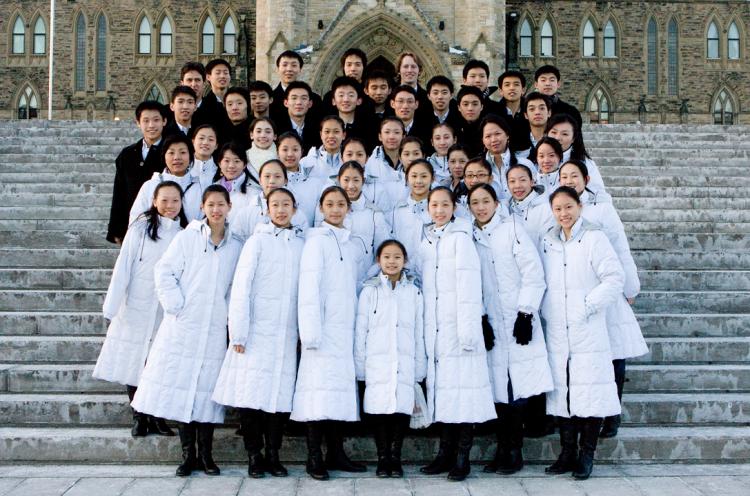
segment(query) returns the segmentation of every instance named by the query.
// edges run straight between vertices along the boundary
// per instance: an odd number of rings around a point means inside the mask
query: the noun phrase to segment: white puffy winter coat
[[[301,228],[282,229],[270,224],[259,224],[244,246],[235,272],[229,306],[229,331],[230,343],[213,395],[213,400],[223,405],[260,410],[271,413],[291,411],[297,371],[297,294],[300,260],[304,243]],[[241,354],[234,351],[233,345],[242,345],[246,350]]]
[[[358,421],[358,400],[355,374],[353,345],[357,303],[357,286],[363,280],[365,254],[363,241],[354,238],[348,230],[324,223],[321,227],[309,229],[306,233],[306,241],[303,249],[300,268],[298,307],[299,332],[302,350],[293,402],[291,418],[296,421],[337,420]]]
[[[541,248],[541,242],[547,231],[556,225],[549,201],[549,196],[546,192],[542,193],[536,190],[532,190],[528,196],[519,202],[512,197],[508,203],[508,208],[511,215],[522,224],[536,246]]]
[[[103,307],[103,316],[111,321],[93,373],[93,377],[126,385],[137,386],[152,342],[152,338],[162,319],[162,311],[154,289],[154,266],[165,251],[174,237],[181,229],[179,222],[163,217],[159,217],[158,239],[152,240],[147,233],[147,223],[145,218],[140,218],[128,228],[114,268]]]
[[[294,195],[298,205],[298,210],[306,216],[309,227],[314,225],[315,214],[318,209],[318,203],[320,195],[327,183],[328,179],[313,176],[310,168],[304,168],[300,165],[299,170],[295,172],[287,170],[288,182],[286,188],[290,190]]]
[[[235,212],[233,205],[234,216],[232,220],[233,232],[244,241],[248,239],[254,232],[257,224],[267,224],[271,222],[268,213],[268,205],[261,192],[257,192],[253,196],[249,197],[245,205]],[[292,217],[292,225],[305,231],[309,226],[306,215],[298,209]]]
[[[631,253],[624,227],[612,203],[611,196],[604,191],[594,192],[584,191],[580,198],[583,204],[582,216],[588,221],[598,226],[606,235],[613,247],[624,270],[625,276],[624,290],[613,306],[609,307],[607,314],[607,325],[612,351],[613,359],[625,359],[644,355],[649,351],[634,313],[626,298],[635,297],[640,291],[640,282],[636,266]]]
[[[596,163],[591,158],[586,158],[584,162],[587,167],[588,173],[590,178],[587,187],[593,191],[600,192],[605,192],[605,187],[601,173]],[[563,154],[562,164],[563,164],[570,160],[573,150],[573,146],[564,151]]]
[[[548,231],[543,240],[542,259],[544,264],[547,287],[542,306],[548,355],[554,383],[554,391],[547,394],[547,414],[564,417],[604,417],[620,414],[620,402],[617,394],[606,322],[606,311],[622,293],[624,274],[613,248],[602,231],[580,217],[573,227],[571,239],[562,241],[560,227]]]
[[[229,221],[232,222],[239,211],[246,206],[255,200],[257,195],[262,194],[262,189],[247,171],[241,174],[231,182],[232,188],[230,192],[230,200],[232,204],[232,208],[227,216]],[[213,184],[221,185],[221,178]],[[245,192],[242,192],[242,184],[245,183]],[[248,179],[246,184],[245,181],[247,175]],[[248,237],[252,232],[251,230]]]
[[[160,183],[167,181],[173,181],[181,186],[183,193],[182,206],[188,221],[202,218],[203,214],[200,207],[203,191],[207,185],[202,185],[201,180],[188,173],[179,177],[165,172],[160,173],[154,173],[151,178],[142,185],[130,211],[129,218],[130,223],[134,222],[141,214],[150,209],[153,203],[153,195],[156,188]]]
[[[535,245],[522,226],[512,219],[502,219],[496,215],[489,223],[480,228],[475,226],[474,237],[481,263],[484,307],[494,332],[494,347],[488,352],[488,356],[495,403],[509,403],[518,399],[525,398],[553,390],[553,385],[547,357],[546,345],[539,315],[539,310],[545,289],[544,273],[542,264]],[[519,345],[513,335],[513,330],[519,312],[533,314],[532,339],[527,345]],[[512,384],[513,397],[509,398],[508,378]]]
[[[427,207],[427,200],[416,201],[409,196],[407,199],[394,208],[389,217],[391,230],[390,237],[399,241],[403,244],[406,249],[408,258],[406,266],[411,273],[418,273],[421,268],[419,264],[419,253],[421,244],[424,234],[425,226],[431,223],[431,219]]]
[[[427,406],[432,420],[436,422],[457,423],[483,422],[496,417],[481,324],[481,319],[483,312],[481,275],[479,258],[472,239],[472,227],[468,221],[458,218],[437,229],[434,224],[428,227],[420,249],[421,274],[425,306],[425,343],[428,360],[427,381]]]
[[[493,171],[493,184],[499,200],[503,202],[512,196],[508,187],[506,174],[513,162],[513,158],[515,158],[515,163],[521,164],[527,166],[535,179],[538,177],[538,170],[535,164],[525,158],[516,156],[512,156],[510,149],[506,149],[505,153],[502,156],[502,164],[496,164],[494,158],[490,152],[486,153],[485,157],[492,167]]]
[[[227,225],[224,238],[217,247],[210,241],[210,227],[202,221],[193,221],[186,229],[177,235],[155,268],[156,292],[165,314],[146,363],[133,404],[134,410],[162,418],[185,422],[222,423],[224,418],[224,408],[210,399],[227,349],[227,307],[232,280],[242,244]]]
[[[394,288],[388,277],[381,273],[365,282],[358,303],[355,340],[355,367],[357,379],[365,381],[364,412],[372,414],[386,414],[399,413],[412,415],[414,407],[414,385],[426,377],[426,360],[423,330],[423,296],[411,277],[403,275]]]

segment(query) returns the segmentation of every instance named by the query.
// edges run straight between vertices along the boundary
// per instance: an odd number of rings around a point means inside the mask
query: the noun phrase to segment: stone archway
[[[323,91],[330,86],[336,76],[340,74],[340,58],[346,49],[357,46],[366,53],[370,61],[380,56],[394,62],[402,51],[412,51],[422,62],[423,67],[420,79],[423,85],[430,77],[440,74],[451,74],[440,52],[446,50],[439,42],[435,42],[413,25],[384,11],[373,14],[365,14],[347,23],[351,27],[347,31],[323,41],[319,47],[320,55],[315,62],[316,69],[311,79],[315,87]]]

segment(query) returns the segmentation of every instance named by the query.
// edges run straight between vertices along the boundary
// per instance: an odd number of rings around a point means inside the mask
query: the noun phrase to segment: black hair
[[[408,85],[404,85],[402,84],[393,89],[390,95],[390,100],[395,100],[397,94],[402,92],[406,92],[413,96],[416,101],[418,97],[417,90],[412,87]]]
[[[180,80],[183,80],[185,75],[189,72],[194,71],[199,73],[205,82],[206,76],[206,70],[203,64],[199,62],[193,61],[188,61],[182,66],[180,74]]]
[[[358,98],[362,98],[362,94],[363,92],[362,87],[359,82],[355,79],[351,77],[345,76],[338,76],[333,82],[331,88],[331,94],[334,95],[337,89],[343,87],[352,87],[356,92]]]
[[[174,102],[175,99],[178,95],[183,94],[187,95],[191,97],[195,100],[197,100],[197,96],[194,90],[188,86],[182,85],[177,85],[173,90],[170,98],[170,102]]]
[[[559,186],[555,191],[550,194],[549,201],[551,205],[556,197],[560,195],[566,195],[570,197],[576,201],[579,205],[581,202],[579,195],[575,189],[567,186]]]
[[[363,78],[363,84],[366,88],[370,81],[378,79],[382,79],[386,81],[390,89],[393,85],[393,82],[388,74],[381,70],[374,70],[372,71],[367,71]]]
[[[233,86],[228,89],[223,98],[223,101],[226,102],[228,96],[232,94],[237,94],[243,97],[249,108],[250,102],[250,96],[248,91],[246,88],[238,86]]]
[[[320,196],[319,201],[319,206],[322,207],[325,199],[328,195],[337,192],[341,194],[346,200],[348,206],[351,206],[351,201],[348,197],[344,189],[336,185],[332,185],[323,190]]]
[[[334,115],[332,114],[330,115],[325,116],[320,120],[319,127],[319,131],[322,131],[324,123],[330,121],[334,121],[338,123],[341,127],[344,132],[346,130],[346,126],[343,120],[338,115]]]
[[[527,83],[525,77],[522,72],[514,70],[507,70],[501,74],[498,78],[498,87],[502,88],[503,81],[507,78],[517,78],[520,80],[522,88],[525,88]]]
[[[376,250],[376,259],[379,259],[381,255],[385,248],[389,246],[395,246],[399,248],[402,252],[404,258],[404,262],[408,260],[408,255],[405,246],[399,241],[395,239],[389,239],[384,241],[380,244]]]
[[[533,173],[529,167],[524,164],[518,163],[516,163],[509,166],[508,169],[505,174],[506,178],[506,182],[509,175],[509,174],[512,170],[519,169],[524,170],[532,181],[534,180]]]
[[[459,151],[464,153],[467,157],[468,160],[469,156],[468,151],[466,147],[463,143],[456,143],[453,145],[448,149],[447,156],[450,157],[451,153]]]
[[[433,166],[428,160],[422,159],[416,159],[410,164],[406,168],[405,173],[408,181],[408,176],[411,169],[416,166],[420,165],[426,167],[430,174],[433,179],[435,175]]]
[[[551,112],[552,108],[552,103],[550,97],[546,95],[536,91],[530,93],[523,99],[521,107],[521,111],[526,114],[527,110],[528,104],[531,101],[540,100],[544,101],[548,111]]]
[[[584,162],[579,160],[571,159],[560,165],[560,170],[566,165],[571,164],[578,168],[578,169],[584,177],[589,176],[588,168]]]
[[[365,150],[365,153],[367,153],[367,148],[363,140],[355,136],[350,136],[352,137],[347,137],[342,143],[341,149],[343,153],[343,150],[351,143],[357,143],[361,145]]]
[[[266,167],[274,164],[279,166],[282,170],[285,181],[288,181],[288,177],[287,170],[283,163],[278,159],[270,159],[263,163],[258,171],[259,177],[262,176],[263,171]]]
[[[281,58],[291,58],[296,59],[299,63],[301,69],[304,65],[304,60],[300,54],[293,50],[285,50],[277,57],[276,62],[276,67],[278,68],[280,64]]]
[[[403,149],[406,144],[415,143],[419,146],[420,150],[424,156],[424,145],[423,141],[419,138],[415,136],[405,136],[402,140],[399,146],[399,155],[402,153]]]
[[[238,156],[245,166],[243,173],[245,174],[245,178],[240,187],[241,194],[246,194],[247,190],[247,185],[250,181],[252,177],[247,169],[247,164],[248,162],[246,152],[241,146],[234,142],[228,142],[222,146],[217,155],[217,170],[213,180],[216,181],[223,176],[220,166],[221,161],[226,153],[230,152]]]
[[[483,168],[491,175],[493,174],[492,166],[487,159],[483,156],[477,156],[469,159],[465,165],[465,168],[472,164],[479,164]]]
[[[191,141],[184,133],[179,132],[169,136],[165,139],[163,144],[161,148],[161,156],[163,164],[166,166],[166,162],[165,158],[169,148],[175,144],[185,144],[188,150],[190,163],[192,163],[194,159],[194,150],[193,145]]]
[[[214,133],[217,138],[218,138],[218,134],[214,125],[212,124],[207,123],[197,126],[193,131],[192,138],[190,139],[194,139],[198,132],[204,129],[211,129]]]
[[[285,194],[291,198],[294,207],[297,208],[297,202],[293,192],[286,188],[276,188],[271,190],[266,196],[266,202],[267,206],[270,199],[273,194],[277,193],[281,193]]]
[[[431,198],[436,192],[443,191],[448,193],[454,205],[457,203],[457,199],[455,193],[449,188],[445,186],[438,186],[432,189],[431,189],[429,193],[427,198],[429,203]]]
[[[582,134],[581,129],[577,121],[573,117],[566,113],[561,113],[555,114],[548,120],[545,130],[545,134],[548,134],[551,129],[557,125],[563,123],[569,123],[573,130],[573,137],[571,159],[574,159],[584,161],[590,158],[585,147]]]
[[[287,100],[291,91],[295,89],[302,89],[306,91],[310,99],[312,99],[313,92],[310,86],[306,83],[302,81],[294,81],[289,84],[284,92],[284,100]]]
[[[483,135],[485,127],[490,124],[494,124],[501,128],[508,137],[508,145],[509,145],[512,133],[512,129],[510,125],[507,120],[495,114],[487,114],[481,121],[478,128],[480,137]]]
[[[544,74],[553,74],[559,82],[561,80],[561,76],[560,72],[558,68],[552,65],[543,65],[536,70],[534,76],[534,80],[536,81]]]
[[[295,140],[299,144],[301,148],[305,148],[302,139],[296,131],[292,130],[283,133],[277,137],[277,145],[280,145],[284,140],[291,139]]]
[[[453,94],[454,90],[454,85],[450,79],[443,75],[438,75],[431,78],[426,85],[426,90],[428,94],[431,90],[434,85],[446,86],[448,89],[450,94]]]
[[[391,122],[398,123],[403,131],[405,132],[405,127],[403,123],[398,117],[391,115],[389,116],[385,116],[381,121],[379,125],[378,131],[379,133],[383,130],[382,129],[386,123]]]
[[[231,78],[232,74],[232,68],[229,62],[220,58],[216,58],[218,59],[213,59],[208,62],[205,67],[205,71],[207,75],[211,73],[214,68],[219,65],[223,65],[227,67],[229,71]]]
[[[554,138],[547,136],[543,136],[537,143],[537,145],[530,151],[529,158],[536,164],[538,164],[538,152],[541,146],[546,144],[552,147],[556,155],[562,160],[563,154],[562,146],[558,140]]]
[[[367,66],[368,61],[367,56],[364,51],[358,48],[348,48],[340,58],[340,64],[343,71],[346,59],[351,56],[355,56],[359,58],[362,62],[363,68]]]
[[[180,195],[181,201],[184,197],[184,193],[179,184],[173,181],[164,181],[157,185],[152,196],[152,206],[142,214],[145,218],[147,223],[146,232],[149,238],[154,241],[159,240],[158,231],[160,224],[159,213],[157,207],[153,205],[153,202],[157,197],[160,190],[167,187],[172,187],[176,188]],[[188,222],[184,212],[184,208],[182,205],[179,214],[178,212],[178,217],[181,227],[186,227]]]
[[[344,162],[340,167],[337,173],[337,178],[339,178],[348,170],[354,170],[358,172],[364,179],[364,167],[358,162],[353,160],[349,160],[351,161]]]
[[[467,202],[470,202],[472,195],[477,191],[481,189],[487,192],[492,198],[496,202],[498,201],[498,197],[496,192],[493,186],[489,184],[485,183],[480,183],[471,188],[467,195]]]
[[[446,120],[446,121],[445,121],[441,123],[439,122],[432,126],[431,133],[431,137],[435,130],[439,128],[444,127],[448,128],[451,132],[453,134],[454,138],[457,137],[456,132],[452,125]]]
[[[260,117],[252,120],[248,128],[249,135],[250,133],[251,135],[256,125],[262,122],[268,123],[271,127],[273,131],[274,135],[276,135],[276,127],[272,119],[265,117]]]
[[[151,100],[147,100],[138,104],[136,108],[135,113],[136,121],[140,121],[141,116],[144,111],[150,110],[159,112],[161,116],[164,120],[168,119],[169,115],[165,106],[157,101]]]
[[[464,81],[466,79],[470,70],[478,68],[484,70],[484,71],[489,79],[490,71],[488,64],[481,60],[473,59],[470,60],[464,65],[462,73]]]
[[[205,203],[208,197],[212,193],[220,193],[224,198],[226,202],[231,204],[230,194],[224,186],[217,184],[210,184],[204,191],[202,195],[201,202],[202,204]]]
[[[465,96],[474,95],[479,99],[482,104],[484,103],[484,96],[482,92],[478,87],[472,86],[462,85],[458,92],[456,96],[456,100],[459,105],[461,101]]]
[[[261,80],[257,80],[251,82],[248,86],[248,93],[257,92],[266,92],[269,97],[273,97],[273,90],[269,83]]]

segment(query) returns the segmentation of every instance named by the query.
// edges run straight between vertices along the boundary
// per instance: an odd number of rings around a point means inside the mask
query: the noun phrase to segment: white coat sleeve
[[[301,255],[298,298],[298,319],[300,339],[302,346],[307,349],[316,349],[320,347],[322,337],[321,290],[323,274],[325,270],[324,252],[320,237],[308,239],[305,244]]]
[[[354,358],[356,378],[359,382],[366,380],[365,370],[367,337],[370,325],[369,320],[371,304],[373,294],[378,289],[371,286],[365,286],[362,291],[359,298],[356,321],[354,341]]]
[[[602,224],[602,228],[613,247],[619,259],[625,273],[624,293],[627,298],[635,297],[640,291],[640,283],[636,265],[632,256],[625,231],[624,226],[615,209],[611,204],[606,204],[607,206],[604,212],[604,218]]]
[[[129,224],[132,224],[141,214],[150,209],[151,205],[151,198],[154,188],[152,187],[151,180],[144,182],[141,187],[131,208],[129,215]]]
[[[520,226],[514,228],[515,238],[512,242],[514,259],[521,276],[521,285],[518,294],[518,311],[526,313],[538,314],[546,286],[542,262],[536,247],[527,232]]]
[[[479,257],[474,244],[467,234],[459,234],[456,238],[456,252],[455,256],[456,274],[456,296],[457,318],[457,333],[460,346],[465,351],[474,351],[479,344],[478,338],[481,334],[481,319],[483,308],[481,288],[481,278]]]
[[[615,302],[617,298],[622,298],[624,279],[624,273],[616,254],[606,236],[600,231],[593,231],[585,235],[589,237],[588,257],[600,283],[585,296],[585,314],[587,318],[592,315],[602,311]]]
[[[185,303],[185,299],[180,285],[180,281],[187,262],[185,250],[185,245],[189,233],[182,231],[176,235],[165,252],[155,266],[154,270],[156,294],[166,314],[176,315],[181,311]]]
[[[234,275],[228,310],[228,322],[230,342],[230,346],[237,345],[246,346],[248,336],[251,324],[250,318],[251,298],[256,270],[258,267],[262,251],[262,244],[257,235],[251,237],[245,244],[241,253]]]
[[[114,267],[105,299],[102,312],[104,317],[109,320],[113,319],[123,302],[126,298],[131,276],[131,270],[135,259],[138,255],[139,244],[143,241],[144,230],[131,228],[127,231],[119,254]]]
[[[374,245],[373,250],[375,252],[382,242],[387,241],[390,237],[390,228],[383,213],[379,210],[374,212],[373,220],[374,222]]]
[[[598,167],[594,161],[590,159],[586,159],[585,163],[589,174],[589,182],[586,186],[593,191],[599,191],[604,192],[605,190],[604,182]]]
[[[416,382],[420,382],[426,378],[427,372],[427,364],[426,347],[424,337],[424,299],[421,290],[416,289],[415,313],[415,378]]]

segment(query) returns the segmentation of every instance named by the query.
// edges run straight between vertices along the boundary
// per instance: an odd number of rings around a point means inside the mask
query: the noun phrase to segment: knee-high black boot
[[[507,456],[507,440],[505,437],[506,431],[504,427],[506,419],[508,405],[503,403],[495,403],[495,407],[497,418],[492,424],[494,428],[497,442],[495,454],[493,460],[486,465],[483,470],[486,473],[495,473],[502,464],[505,463]]]
[[[265,476],[262,453],[263,443],[263,431],[264,425],[263,412],[253,409],[241,409],[240,414],[240,429],[242,433],[245,448],[248,454],[248,475],[253,478],[261,478]]]
[[[340,430],[342,426],[337,421],[330,421],[327,426],[325,435],[327,448],[326,455],[326,465],[329,470],[338,470],[348,472],[367,472],[366,466],[360,463],[355,462],[350,459],[345,452],[343,446],[343,436]]]
[[[289,413],[267,413],[266,416],[266,469],[273,477],[284,477],[288,475],[287,469],[280,463],[279,452],[282,442],[284,426],[289,416]]]
[[[382,478],[391,477],[390,458],[390,443],[389,434],[390,422],[389,415],[373,415],[374,440],[376,445],[377,459],[376,476]]]
[[[441,427],[439,449],[435,459],[429,464],[419,469],[423,474],[433,475],[443,473],[449,471],[454,467],[456,460],[455,428],[456,424],[442,424]]]
[[[471,423],[458,424],[458,446],[455,466],[449,471],[448,480],[455,481],[462,481],[470,474],[470,453],[473,443],[473,433],[474,425]]]
[[[615,381],[620,402],[621,404],[626,372],[626,359],[618,359],[612,361],[614,372]],[[605,417],[600,435],[601,438],[611,438],[616,437],[621,423],[621,415]]]
[[[213,441],[214,425],[210,423],[197,423],[198,451],[198,457],[203,466],[203,469],[206,474],[214,476],[220,475],[220,470],[214,461],[212,455],[212,447]]]
[[[324,463],[321,448],[323,433],[323,422],[307,422],[306,428],[308,457],[307,456],[306,471],[311,477],[317,480],[328,480],[329,476]]]
[[[588,479],[593,469],[594,456],[602,423],[602,418],[594,417],[578,418],[580,435],[579,444],[579,448],[578,465],[572,474],[575,479],[582,480]]]
[[[131,437],[143,437],[147,436],[149,429],[149,416],[145,414],[138,412],[131,407],[133,419],[133,425],[131,431]],[[137,390],[136,386],[127,385],[126,388],[130,403],[132,403]]]
[[[197,468],[196,447],[196,425],[193,423],[178,423],[178,429],[182,452],[182,462],[178,467],[175,475],[183,477],[191,475],[193,470]]]
[[[506,458],[499,465],[497,469],[497,473],[507,475],[513,474],[521,470],[524,464],[522,452],[523,442],[523,406],[510,404],[507,408],[504,425],[501,427],[504,431],[502,436],[506,445]]]
[[[404,439],[409,426],[410,416],[403,414],[394,414],[391,426],[391,461],[390,468],[392,477],[403,477],[404,474],[402,464],[402,448]]]
[[[551,465],[544,469],[547,474],[561,474],[575,470],[577,466],[577,428],[574,419],[561,417],[558,417],[559,432],[561,448],[560,454],[555,462]]]

